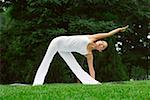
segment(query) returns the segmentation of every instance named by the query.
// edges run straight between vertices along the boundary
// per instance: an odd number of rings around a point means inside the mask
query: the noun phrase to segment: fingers
[[[129,26],[130,25],[126,25],[125,27],[120,28],[120,32],[124,32]]]
[[[126,26],[122,28],[125,29],[129,27],[129,25],[126,25]]]

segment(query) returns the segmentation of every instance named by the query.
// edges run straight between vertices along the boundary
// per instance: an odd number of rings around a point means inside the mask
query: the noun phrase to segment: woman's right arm
[[[91,41],[94,41],[108,37],[109,37],[119,32],[124,32],[129,26],[128,24],[127,26],[120,28],[115,29],[107,33],[100,33],[88,36],[93,40]]]

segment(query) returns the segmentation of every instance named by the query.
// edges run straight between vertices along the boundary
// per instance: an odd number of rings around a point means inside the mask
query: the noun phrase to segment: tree
[[[146,26],[149,18],[148,7],[147,2],[150,2],[147,0],[110,0],[87,0],[83,1],[73,0],[27,0],[15,0],[7,7],[6,11],[2,12],[4,16],[4,24],[3,24],[0,36],[1,54],[1,61],[3,64],[1,65],[0,76],[2,76],[0,82],[3,83],[14,82],[14,81],[31,83],[33,79],[38,66],[41,61],[49,43],[54,37],[62,35],[85,34],[91,34],[101,32],[108,32],[113,29],[126,24],[130,23],[130,26],[140,24],[134,23],[138,21],[141,25],[145,27],[140,31],[144,30],[144,34],[139,35],[139,37],[134,33],[139,30],[135,27],[131,27],[131,29],[124,34],[118,34],[122,37],[119,39],[117,35],[108,39],[111,45],[106,54],[96,56],[96,60],[95,64],[98,74],[97,79],[105,81],[122,80],[127,80],[127,75],[126,71],[122,72],[127,69],[126,62],[132,64],[132,60],[128,61],[123,58],[130,58],[128,50],[132,49],[127,41],[132,37],[132,39],[137,41],[147,34],[147,30],[148,30]],[[47,82],[73,82],[73,79],[69,80],[67,77],[73,76],[68,70],[58,56],[56,56],[56,62],[54,61],[51,67],[54,72],[58,72],[56,76],[51,78],[52,74],[50,72],[48,75],[52,80],[46,79]],[[114,45],[118,42],[116,41],[123,41],[123,46],[121,51],[117,52]],[[148,44],[147,38],[142,38],[142,42]],[[109,76],[108,71],[110,74],[112,67],[116,74],[111,73]],[[101,72],[106,74],[106,76],[99,75]],[[143,55],[139,58],[143,57],[147,57],[147,54],[141,55]],[[82,63],[82,60],[79,59],[79,62]],[[65,68],[63,72],[60,69]],[[147,46],[143,48],[147,50]],[[135,50],[140,51],[138,48]],[[57,64],[58,61],[61,64]],[[86,64],[84,67],[86,70]],[[135,42],[134,46],[137,45]],[[58,80],[54,79],[57,77]],[[131,53],[135,52],[133,50]],[[117,53],[121,52],[121,54]],[[94,54],[98,55],[97,53]],[[141,48],[141,46],[138,47]],[[109,64],[106,63],[109,62]],[[125,64],[122,63],[125,62]],[[149,67],[143,67],[148,68]]]

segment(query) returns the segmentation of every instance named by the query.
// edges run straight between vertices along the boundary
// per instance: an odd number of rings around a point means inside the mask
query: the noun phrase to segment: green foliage
[[[142,80],[146,79],[146,72],[143,68],[136,66],[138,67],[134,66],[132,69],[131,76],[133,79],[138,80]]]
[[[106,53],[100,54],[96,53],[95,55],[96,59],[95,61],[96,65],[96,69],[95,67],[97,74],[97,78],[101,81],[116,81],[123,80],[127,80],[129,79],[128,75],[127,68],[122,61],[122,60],[121,56],[116,54],[116,52],[112,52],[114,53],[110,52],[113,50],[109,51],[110,50],[106,51],[104,52]]]
[[[93,19],[86,19],[88,20],[84,19],[76,19],[78,20],[71,21],[69,25],[69,31],[72,32],[76,32],[80,33],[85,32],[89,32],[94,33],[99,32],[102,31],[100,32],[105,32],[109,30],[112,30],[116,25],[111,21],[97,21]]]
[[[0,59],[2,63],[0,74],[1,78],[0,82],[3,83],[14,82],[14,81],[31,83],[33,80],[36,71],[49,44],[51,40],[57,36],[64,35],[71,35],[71,33],[84,34],[88,33],[107,32],[124,24],[131,24],[131,29],[122,35],[122,40],[124,44],[122,51],[123,58],[130,58],[130,55],[127,55],[131,47],[131,44],[127,45],[125,38],[130,39],[132,36],[132,40],[136,40],[135,44],[142,38],[144,42],[148,43],[143,36],[147,35],[148,31],[147,25],[148,27],[149,12],[149,8],[148,4],[149,0],[87,0],[83,1],[71,0],[17,0],[7,7],[6,11],[0,13],[0,49],[1,57]],[[107,52],[103,54],[96,53],[95,64],[97,76],[97,79],[104,81],[121,80],[127,80],[126,67],[126,63],[130,63],[135,60],[137,55],[133,56],[130,61],[127,61],[118,55],[115,49],[114,45],[119,40],[115,37],[112,37],[112,39],[108,38],[110,46]],[[47,77],[46,82],[74,82],[73,76],[64,63],[57,55],[55,60],[52,64],[50,72]],[[132,26],[134,24],[139,25],[139,23],[144,26],[142,30]],[[141,35],[135,36],[134,32],[141,32]],[[79,62],[82,63],[82,59],[77,55]],[[139,57],[147,57],[148,53],[146,54]],[[87,69],[87,66],[82,66],[86,69]],[[140,46],[142,48],[142,42]],[[135,52],[133,50],[131,53]],[[58,72],[57,74],[53,72]],[[136,60],[137,62],[140,60]],[[123,52],[126,51],[126,53]],[[123,56],[126,55],[126,57]]]

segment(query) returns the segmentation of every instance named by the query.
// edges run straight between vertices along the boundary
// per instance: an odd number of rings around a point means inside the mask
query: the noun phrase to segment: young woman
[[[33,85],[42,85],[44,82],[44,80],[51,62],[55,54],[58,52],[60,55],[64,60],[72,71],[80,81],[84,84],[102,84],[96,80],[95,79],[95,73],[93,63],[93,55],[92,50],[97,50],[100,52],[107,48],[108,44],[106,41],[102,41],[99,39],[101,39],[112,36],[113,35],[116,33],[120,32],[124,32],[128,27],[128,24],[127,26],[120,28],[118,28],[107,33],[100,33],[92,35],[82,35],[66,36],[62,36],[54,38],[51,42],[49,46],[41,64],[40,67],[39,67],[34,80]],[[81,54],[86,56],[89,69],[90,76],[87,72],[86,72],[83,70],[74,57],[71,52],[76,52]]]

